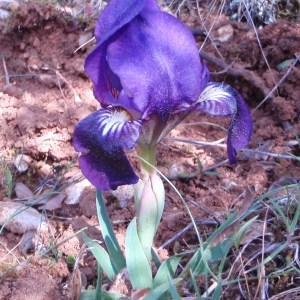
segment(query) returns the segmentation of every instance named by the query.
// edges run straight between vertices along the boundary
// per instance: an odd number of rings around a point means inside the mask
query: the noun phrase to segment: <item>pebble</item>
[[[86,179],[83,180],[77,183],[73,184],[66,188],[64,192],[66,193],[67,197],[65,201],[65,203],[71,205],[78,204],[80,201],[81,194],[82,194],[85,188],[91,186],[91,183]]]
[[[20,44],[20,50],[23,51],[25,50],[26,46],[25,42],[22,41]]]
[[[31,158],[28,156],[23,154],[19,154],[15,159],[14,164],[16,168],[19,173],[22,173],[27,171],[31,162]]]
[[[168,174],[169,179],[174,180],[175,180],[179,179],[179,175],[184,173],[184,168],[182,166],[175,163],[173,164],[169,167]]]
[[[20,182],[17,182],[15,185],[14,190],[16,195],[19,201],[20,200],[25,200],[33,197],[34,195],[30,188],[28,187],[24,184]]]
[[[222,181],[223,185],[222,187],[227,191],[229,192],[230,191],[234,188],[233,187],[237,186],[237,183],[233,181],[226,178],[225,177]]]
[[[122,185],[124,186],[119,186],[116,190],[112,190],[111,193],[117,200],[118,202],[120,207],[122,208],[126,207],[127,202],[134,196],[134,189],[133,185]]]
[[[9,17],[10,13],[7,11],[3,9],[0,9],[0,19],[5,19]]]
[[[91,32],[86,32],[88,33],[81,34],[79,38],[78,37],[78,42],[79,48],[80,46],[82,50],[83,49],[87,46],[84,45],[93,38],[93,33]]]
[[[223,43],[229,41],[232,37],[234,33],[234,30],[232,26],[230,25],[225,25],[227,26],[223,26],[216,30],[216,31],[213,35],[214,42],[215,41],[219,41],[217,42]]]
[[[35,209],[31,207],[27,207],[23,204],[18,202],[6,201],[0,201],[0,226],[3,226],[11,232],[19,234],[23,234],[27,231],[36,230],[41,227],[45,227],[45,217],[41,214]]]
[[[49,88],[60,87],[66,86],[65,85],[65,83],[59,76],[47,74],[39,74],[41,75],[37,76],[37,79],[40,83]]]
[[[28,231],[26,232],[25,232],[20,243],[19,248],[20,252],[25,256],[26,256],[31,253],[35,250],[35,246],[34,239],[36,235],[36,231]]]

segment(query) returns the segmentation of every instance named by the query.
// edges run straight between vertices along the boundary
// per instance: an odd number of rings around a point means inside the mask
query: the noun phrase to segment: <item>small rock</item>
[[[50,166],[50,165],[40,161],[37,164],[38,170],[40,174],[42,174],[43,177],[49,176],[50,173],[51,175],[52,170],[52,166]]]
[[[35,248],[35,246],[34,239],[36,235],[36,231],[26,231],[23,236],[20,244],[19,247],[20,252],[25,256],[34,252]]]
[[[217,30],[216,31],[213,35],[213,40],[222,43],[229,41],[232,38],[234,31],[233,27],[230,25],[226,25],[221,27]]]
[[[19,201],[20,200],[25,200],[33,197],[34,195],[30,188],[28,187],[24,184],[20,182],[17,182],[15,185],[14,190]]]
[[[22,173],[27,171],[31,162],[31,158],[29,156],[22,154],[18,154],[14,162],[14,164],[16,168],[19,173]]]
[[[25,50],[26,46],[25,42],[22,41],[20,44],[20,50],[23,51]]]
[[[65,84],[65,83],[59,76],[47,74],[39,74],[41,75],[37,76],[37,79],[40,83],[49,88],[59,87],[63,87]]]
[[[119,186],[116,190],[112,190],[111,193],[118,201],[120,207],[123,208],[125,207],[127,203],[134,195],[134,189],[133,185],[122,185],[124,186]]]
[[[2,0],[1,2],[0,0],[0,5],[1,9],[3,9],[13,12],[17,10],[19,6],[19,3],[17,1],[11,0]]]
[[[45,227],[45,217],[32,207],[28,207],[22,204],[17,202],[7,201],[0,201],[0,226],[3,226],[11,232],[19,234],[23,234],[27,231],[36,230],[41,227]]]
[[[185,170],[184,169],[182,166],[175,163],[171,165],[168,171],[168,175],[169,179],[174,180],[180,179],[179,178],[180,176],[179,175],[184,173]]]
[[[30,57],[30,53],[28,52],[24,52],[26,53],[22,53],[24,54],[22,55],[24,59],[28,59]]]
[[[7,10],[1,9],[0,10],[0,20],[3,19],[4,19],[8,18],[10,14]]]
[[[234,188],[233,187],[237,186],[237,183],[233,181],[226,178],[225,177],[222,181],[223,185],[222,187],[227,191],[229,192],[230,191]]]
[[[35,71],[39,70],[42,65],[43,65],[43,61],[34,53],[30,53],[28,59],[27,65],[30,70]],[[24,55],[26,54],[28,53],[24,53]]]
[[[91,32],[87,32],[85,33],[80,35],[79,40],[78,38],[78,43],[79,47],[81,47],[82,50],[83,48],[84,50],[85,46],[84,44],[85,44],[93,38],[93,33]]]
[[[91,186],[91,183],[86,179],[85,179],[81,181],[72,185],[71,185],[65,189],[65,192],[67,196],[67,198],[65,202],[66,203],[70,205],[78,204],[80,201],[81,194],[82,194],[85,188]]]

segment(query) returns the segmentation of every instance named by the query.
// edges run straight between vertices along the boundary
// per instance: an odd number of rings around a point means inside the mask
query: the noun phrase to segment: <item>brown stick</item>
[[[260,90],[261,90],[265,98],[268,94],[269,94],[270,90],[265,84],[263,80],[259,77],[253,71],[247,70],[241,65],[235,62],[229,65],[221,59],[217,58],[213,55],[207,53],[201,50],[200,55],[203,59],[204,59],[226,70],[227,73],[234,77],[241,77],[250,82],[256,87]]]

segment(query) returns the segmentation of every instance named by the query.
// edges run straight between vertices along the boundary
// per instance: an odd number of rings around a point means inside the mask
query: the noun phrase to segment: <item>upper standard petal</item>
[[[135,106],[137,106],[140,112],[168,115],[178,108],[188,106],[196,101],[200,93],[201,89],[207,83],[202,81],[202,68],[197,47],[193,37],[189,29],[188,29],[174,17],[164,12],[153,10],[143,10],[140,14],[122,28],[116,35],[115,40],[108,44],[107,53],[107,61],[112,72],[118,76],[122,87],[127,97],[131,98]]]
[[[113,35],[122,27],[129,22],[140,13],[140,12],[145,6],[150,1],[149,5],[157,8],[157,4],[153,1],[145,0],[111,0],[107,5],[101,14],[96,25],[95,31],[95,35],[96,39],[99,43],[103,43],[109,38]]]
[[[155,0],[111,0],[101,14],[96,25],[95,34],[97,44],[95,48],[88,56],[85,63],[85,68],[86,72],[94,84],[94,94],[96,99],[100,102],[102,106],[107,106],[114,103],[116,97],[113,91],[121,92],[122,87],[121,87],[119,79],[110,69],[106,61],[107,49],[110,42],[116,38],[117,32],[138,15],[142,10],[159,11],[159,8]]]

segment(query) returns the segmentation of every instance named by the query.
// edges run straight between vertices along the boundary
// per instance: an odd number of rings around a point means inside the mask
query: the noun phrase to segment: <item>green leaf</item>
[[[155,265],[157,269],[159,269],[161,265],[160,259],[159,258],[156,253],[153,249],[152,247],[151,252],[152,258]]]
[[[254,216],[254,217],[243,224],[233,236],[233,242],[236,248],[238,249],[240,245],[240,241],[241,242],[244,235],[247,230],[251,225],[257,218],[259,216]]]
[[[114,264],[112,262],[110,257],[103,247],[94,241],[90,239],[87,235],[83,233],[82,235],[85,242],[88,246],[96,259],[98,263],[110,279],[111,279],[119,272],[115,268]]]
[[[194,288],[195,292],[197,296],[197,299],[201,299],[199,288],[195,279],[193,272],[190,270],[191,281]]]
[[[173,300],[181,300],[181,298],[177,291],[175,286],[173,282],[171,280],[169,276],[167,277],[169,285],[169,290]]]
[[[96,291],[94,290],[89,290],[82,292],[80,295],[78,300],[95,300],[96,296]]]
[[[123,297],[127,297],[126,296],[121,294],[115,293],[110,292],[102,291],[101,295],[102,299],[107,300],[117,300]],[[96,298],[96,290],[88,290],[81,293],[79,299],[77,300],[95,300]]]
[[[209,264],[222,258],[224,258],[233,244],[232,239],[225,239],[225,240],[215,246],[205,245],[205,247],[199,249],[194,255],[188,263],[184,270],[183,270],[182,274],[187,274],[188,270],[193,272],[195,276],[208,272],[213,278],[217,279],[216,277],[211,270],[209,266]]]
[[[103,291],[102,294],[104,300],[118,300],[123,297],[127,298],[125,297],[127,296],[117,293],[115,293]]]
[[[163,262],[158,270],[153,282],[153,288],[155,288],[164,283],[166,283],[168,282],[168,278],[174,278],[175,274],[175,272],[182,257],[183,256],[177,255],[179,256],[173,256]]]
[[[13,189],[13,179],[12,174],[9,168],[7,166],[5,174],[7,184],[8,184],[7,195],[10,199],[11,198]]]
[[[289,233],[292,235],[293,235],[295,230],[296,230],[297,224],[299,220],[300,212],[300,206],[298,202],[296,213],[295,211],[295,213],[289,228],[288,229]],[[300,201],[300,189],[298,185],[297,187],[298,201]]]
[[[151,289],[149,293],[143,300],[154,300],[163,299],[167,299],[165,293],[169,291],[170,286],[169,282],[160,285],[153,289]],[[182,280],[181,278],[177,278],[170,281],[175,285],[177,284]]]
[[[126,260],[129,276],[134,290],[137,289],[151,288],[152,284],[152,278],[151,265],[149,263],[139,239],[137,232],[136,221],[135,217],[128,226],[126,234],[125,244],[126,256]]]
[[[96,300],[102,300],[102,286],[103,272],[101,267],[99,263],[97,265],[97,274],[96,291]]]
[[[108,214],[106,208],[101,190],[97,189],[96,194],[96,202],[98,218],[101,231],[113,265],[114,265],[116,271],[118,272],[126,266],[126,262],[120,247],[114,233]]]
[[[222,289],[222,282],[221,279],[218,283],[216,288],[212,296],[212,300],[217,300],[221,299]]]

